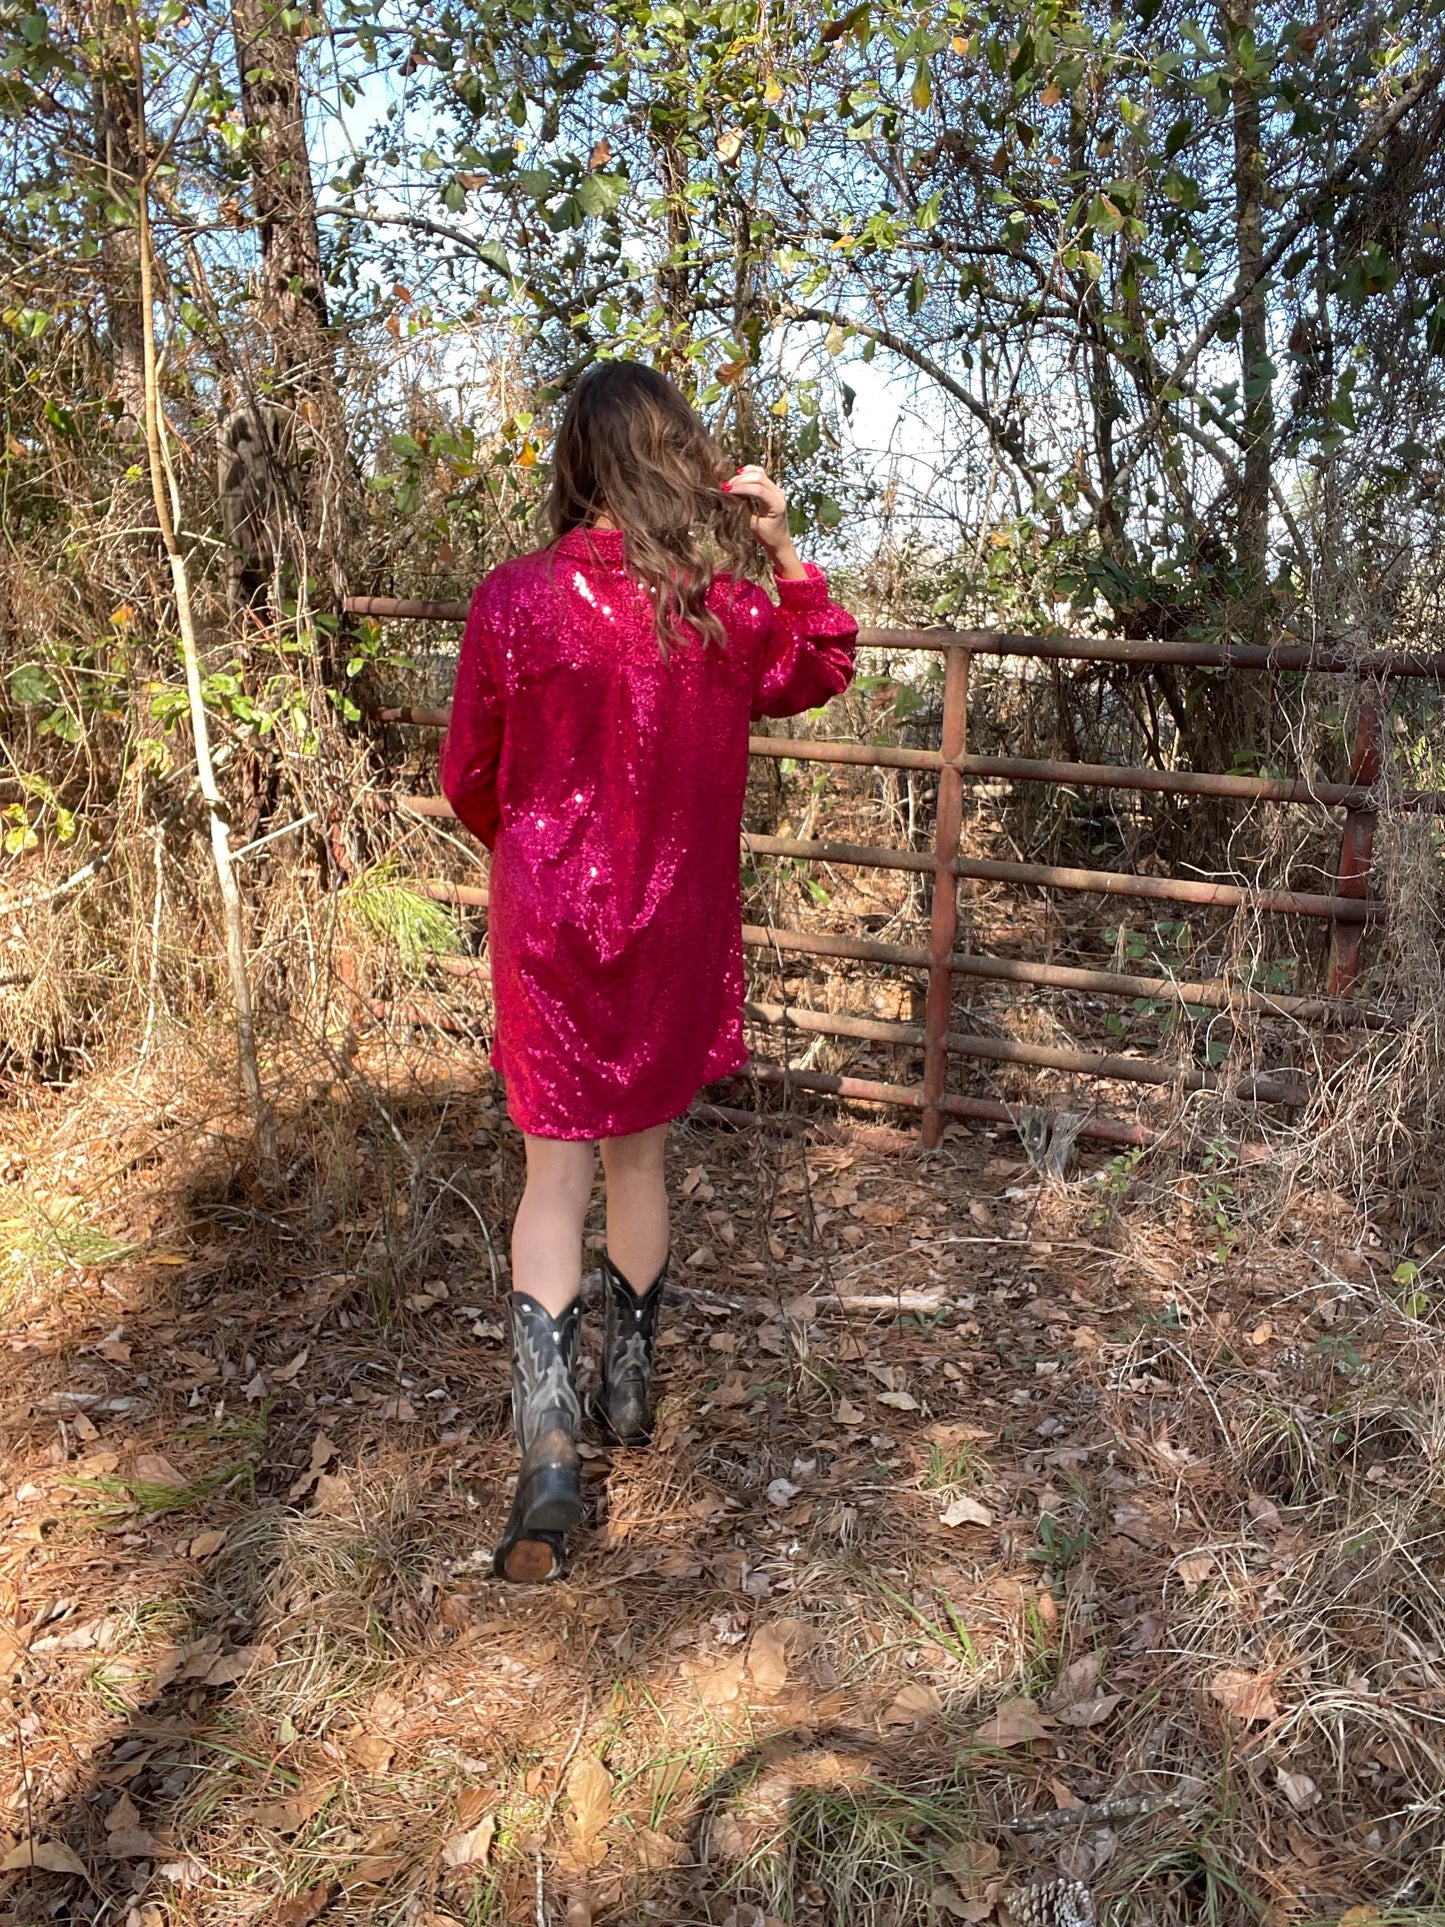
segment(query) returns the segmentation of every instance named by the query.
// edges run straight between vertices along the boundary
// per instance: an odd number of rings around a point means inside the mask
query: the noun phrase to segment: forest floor
[[[1022,1891],[1067,1876],[1107,1922],[1441,1921],[1445,1884],[1445,1404],[1435,1336],[1390,1280],[1407,1253],[1333,1197],[1294,1201],[1275,1232],[1239,1235],[1230,1183],[1090,1157],[1063,1182],[1038,1176],[1010,1133],[954,1129],[927,1159],[866,1133],[804,1137],[686,1120],[673,1137],[676,1285],[661,1338],[661,1428],[650,1452],[588,1453],[586,1520],[569,1580],[546,1590],[502,1587],[489,1574],[512,1466],[502,1258],[522,1160],[479,1055],[375,1045],[349,1065],[295,1064],[279,1191],[254,1188],[242,1123],[179,1044],[10,1119],[0,1200],[8,1308],[0,1357],[0,1644],[6,1669],[0,1921],[171,1924],[639,1922],[885,1927],[1030,1917]]]

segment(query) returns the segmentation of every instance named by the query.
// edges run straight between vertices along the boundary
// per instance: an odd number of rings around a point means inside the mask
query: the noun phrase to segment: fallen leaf
[[[1113,1858],[1118,1846],[1118,1836],[1109,1829],[1101,1829],[1087,1837],[1080,1834],[1060,1847],[1057,1856],[1057,1864],[1067,1880],[1086,1884]]]
[[[332,1890],[323,1880],[284,1903],[270,1915],[270,1927],[309,1927],[327,1907]]]
[[[904,1205],[890,1205],[880,1201],[864,1201],[849,1207],[851,1215],[861,1223],[881,1227],[893,1226],[906,1220],[908,1216],[908,1207]]]
[[[665,1869],[676,1865],[684,1851],[681,1842],[645,1826],[638,1826],[635,1836],[639,1859],[643,1867],[650,1871]]]
[[[1272,1693],[1270,1678],[1237,1668],[1224,1668],[1215,1675],[1208,1687],[1209,1694],[1226,1708],[1227,1713],[1245,1724],[1271,1721],[1277,1716],[1278,1707]]]
[[[202,1561],[213,1556],[224,1546],[228,1535],[226,1529],[211,1529],[198,1534],[191,1542],[189,1549],[191,1558]]]
[[[1299,1811],[1305,1811],[1320,1803],[1321,1796],[1315,1782],[1308,1775],[1292,1773],[1281,1767],[1277,1771],[1278,1784],[1292,1807]]]
[[[74,1430],[82,1442],[91,1443],[100,1437],[99,1429],[84,1412],[76,1412],[72,1422]]]
[[[90,1454],[76,1462],[75,1469],[77,1476],[88,1479],[95,1479],[107,1476],[116,1470],[120,1462],[119,1454],[112,1451],[101,1451]]]
[[[274,1657],[274,1648],[263,1645],[241,1647],[216,1658],[203,1674],[203,1683],[208,1686],[222,1686],[232,1684],[244,1677],[258,1664],[268,1664]]]
[[[1000,1865],[1000,1849],[991,1842],[974,1839],[955,1843],[942,1856],[940,1864],[953,1878],[965,1900],[976,1900],[982,1897],[985,1883],[998,1872]]]
[[[394,1742],[375,1734],[362,1734],[348,1741],[346,1751],[369,1775],[383,1775],[389,1766],[396,1750]]]
[[[443,1863],[450,1868],[479,1867],[486,1865],[496,1826],[495,1816],[489,1814],[475,1825],[456,1834],[446,1841],[442,1850]]]
[[[734,1860],[741,1858],[747,1850],[747,1839],[737,1819],[730,1813],[726,1811],[712,1815],[707,1828],[707,1838],[709,1858],[714,1849],[727,1858]]]
[[[306,1363],[309,1355],[309,1349],[303,1348],[288,1364],[272,1369],[271,1376],[273,1381],[287,1383],[293,1381]]]
[[[418,1414],[408,1399],[399,1396],[384,1401],[378,1412],[379,1419],[406,1424],[416,1422]]]
[[[607,1824],[611,1816],[612,1777],[594,1754],[582,1753],[577,1757],[568,1773],[566,1791],[573,1810],[572,1832],[583,1843],[593,1839]]]
[[[1075,1811],[1081,1809],[1085,1804],[1060,1777],[1055,1776],[1050,1779],[1049,1786],[1055,1801],[1056,1811]]]
[[[1106,1693],[1097,1695],[1090,1699],[1057,1708],[1056,1716],[1060,1723],[1075,1729],[1088,1729],[1102,1724],[1111,1716],[1123,1699],[1122,1693]]]
[[[939,1717],[943,1710],[941,1698],[933,1687],[923,1682],[913,1681],[903,1686],[882,1716],[884,1725],[916,1725]]]
[[[866,1414],[850,1402],[847,1398],[843,1397],[839,1401],[835,1416],[838,1423],[845,1426],[854,1427],[862,1425],[865,1421]]]
[[[105,1828],[108,1833],[137,1829],[141,1824],[141,1815],[127,1792],[122,1791],[118,1799],[104,1819]]]
[[[290,1487],[288,1496],[293,1502],[300,1498],[318,1477],[326,1464],[334,1457],[336,1449],[333,1443],[324,1432],[318,1431],[312,1441],[308,1469]]]
[[[782,1641],[774,1627],[762,1626],[754,1634],[748,1649],[748,1669],[753,1685],[761,1697],[768,1699],[775,1697],[786,1684],[788,1672],[787,1656]]]
[[[946,1916],[972,1923],[985,1921],[993,1911],[993,1903],[989,1901],[968,1901],[954,1888],[941,1883],[932,1890],[931,1903],[934,1915]]]
[[[354,1500],[353,1488],[349,1479],[345,1474],[332,1475],[321,1473],[316,1480],[314,1504],[315,1512],[325,1515],[338,1515],[351,1510]]]
[[[991,1526],[993,1522],[993,1515],[989,1508],[977,1500],[965,1495],[954,1499],[940,1515],[940,1523],[947,1527],[957,1527],[962,1525]]]
[[[307,1788],[303,1787],[286,1800],[260,1805],[251,1812],[250,1821],[255,1826],[283,1833],[295,1833],[324,1807],[334,1789],[335,1781],[324,1781]]]
[[[886,1391],[878,1394],[878,1402],[896,1409],[907,1411],[915,1411],[919,1409],[918,1401],[906,1391]]]
[[[72,1850],[61,1842],[24,1840],[9,1851],[0,1862],[0,1871],[27,1871],[33,1868],[41,1871],[88,1878],[86,1869]]]
[[[1176,1566],[1182,1581],[1189,1595],[1197,1593],[1205,1580],[1215,1568],[1215,1558],[1212,1552],[1202,1551],[1181,1557]]]
[[[122,1340],[110,1339],[99,1343],[95,1349],[99,1355],[111,1362],[127,1366],[131,1361],[131,1346]]]
[[[699,1698],[703,1704],[712,1706],[730,1704],[740,1696],[745,1657],[740,1653],[721,1665],[702,1669],[695,1673],[693,1682]]]
[[[107,1851],[112,1859],[145,1859],[153,1857],[158,1850],[156,1841],[148,1831],[142,1828],[124,1828],[109,1833],[107,1839]]]
[[[264,1374],[258,1371],[253,1378],[244,1388],[244,1395],[248,1402],[258,1402],[264,1399],[268,1388]]]
[[[978,1728],[975,1737],[978,1744],[1006,1748],[1044,1738],[1056,1722],[1027,1698],[1020,1696],[1004,1701],[993,1717]]]
[[[142,1453],[135,1459],[134,1482],[148,1486],[172,1490],[183,1490],[187,1483],[186,1477],[163,1455],[155,1453]]]
[[[1257,1492],[1251,1492],[1248,1496],[1247,1505],[1250,1516],[1265,1532],[1276,1533],[1282,1529],[1282,1520],[1277,1506],[1268,1496]]]
[[[767,1503],[776,1509],[789,1505],[798,1495],[800,1488],[785,1478],[780,1477],[770,1482],[766,1489]]]
[[[1048,1700],[1054,1710],[1092,1698],[1098,1684],[1101,1664],[1099,1653],[1091,1652],[1080,1657],[1066,1666]]]
[[[464,1788],[458,1796],[456,1804],[456,1816],[458,1827],[465,1828],[476,1825],[491,1806],[495,1798],[495,1789],[488,1787],[473,1787]]]

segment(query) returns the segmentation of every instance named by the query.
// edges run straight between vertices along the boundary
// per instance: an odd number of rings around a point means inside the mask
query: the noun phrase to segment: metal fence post
[[[1350,808],[1346,814],[1340,849],[1336,896],[1353,898],[1367,897],[1377,819],[1375,810]],[[1361,682],[1349,782],[1368,788],[1381,773],[1384,694],[1381,683]],[[1332,928],[1326,988],[1330,996],[1348,996],[1357,982],[1364,924],[1334,922]]]
[[[927,997],[926,1001],[921,1144],[925,1149],[935,1148],[941,1141],[946,1115],[942,1107],[947,1071],[947,1038],[951,1015],[951,959],[957,926],[957,880],[954,867],[962,824],[963,777],[957,761],[965,754],[971,651],[955,646],[946,654],[938,800],[936,811]]]

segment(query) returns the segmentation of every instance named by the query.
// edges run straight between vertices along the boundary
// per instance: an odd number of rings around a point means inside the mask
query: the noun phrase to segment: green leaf
[[[57,703],[58,692],[54,683],[44,670],[34,664],[23,664],[13,672],[10,679],[11,698],[18,704],[27,707],[51,708]]]

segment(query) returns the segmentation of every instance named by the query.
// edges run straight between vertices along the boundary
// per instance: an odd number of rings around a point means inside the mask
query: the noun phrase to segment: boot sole
[[[565,1562],[554,1545],[547,1540],[522,1537],[495,1558],[498,1576],[514,1583],[542,1584],[561,1577],[565,1569]]]

